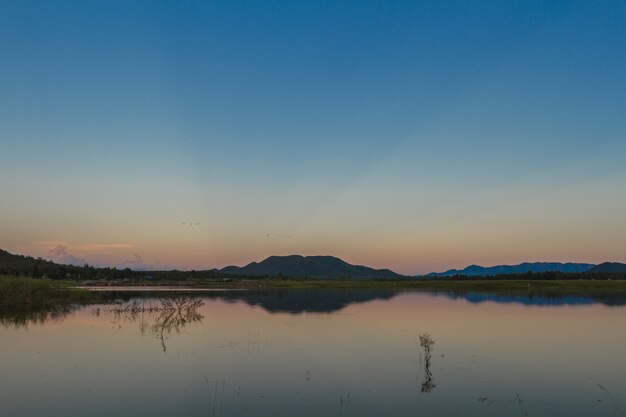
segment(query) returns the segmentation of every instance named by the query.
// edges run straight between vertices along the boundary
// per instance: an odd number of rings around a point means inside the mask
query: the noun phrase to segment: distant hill
[[[409,278],[387,269],[376,269],[364,266],[350,264],[334,256],[272,256],[259,263],[253,262],[243,267],[231,266],[218,270],[187,271],[169,270],[138,271],[125,268],[66,265],[39,258],[10,253],[0,248],[0,275],[25,276],[40,278],[83,280],[101,279],[108,280],[140,280],[147,279],[174,281],[212,279],[225,279],[235,276],[277,277],[281,273],[284,277],[303,278],[325,278],[382,279]],[[457,275],[473,277],[522,274],[530,271],[536,273],[531,279],[556,279],[552,277],[543,277],[540,273],[555,271],[563,273],[558,279],[626,279],[626,264],[612,262],[608,262],[597,265],[582,263],[550,263],[540,262],[488,267],[472,265],[464,269],[452,269],[445,272],[427,274],[431,277],[447,277]]]
[[[261,276],[274,276],[281,274],[286,277],[334,278],[341,278],[346,277],[366,279],[387,278],[398,278],[402,276],[388,269],[375,269],[364,266],[350,264],[338,258],[330,256],[308,256],[292,255],[290,256],[272,256],[258,263],[253,262],[243,267],[231,266],[226,267],[220,270],[221,273],[236,275]]]
[[[427,276],[451,276],[456,275],[479,276],[493,276],[503,274],[515,274],[531,272],[535,273],[553,271],[572,273],[586,272],[591,270],[596,265],[584,263],[559,263],[537,262],[535,263],[523,263],[516,265],[501,265],[489,267],[484,267],[476,265],[472,265],[460,270],[454,269],[439,273],[432,273]]]
[[[599,264],[588,270],[588,272],[593,273],[626,273],[626,264],[622,263],[612,262],[605,262],[600,264]]]
[[[26,275],[38,277],[41,275],[39,271],[47,271],[53,269],[57,269],[61,266],[49,260],[10,253],[4,250],[0,249],[0,274],[15,275]],[[65,275],[66,271],[62,273]]]

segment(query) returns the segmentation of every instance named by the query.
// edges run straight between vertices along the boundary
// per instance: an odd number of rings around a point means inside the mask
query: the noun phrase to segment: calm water
[[[71,312],[59,312],[52,317],[4,317],[0,330],[0,416],[439,416],[626,416],[626,308],[621,300],[580,298],[553,299],[472,295],[458,296],[409,292],[321,291],[233,292],[202,294],[182,294],[174,298],[155,293],[119,295],[119,303],[83,307]],[[420,343],[419,335],[428,334],[433,342],[430,353]]]

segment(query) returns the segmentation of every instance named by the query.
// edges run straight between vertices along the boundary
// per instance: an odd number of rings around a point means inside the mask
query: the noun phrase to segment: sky
[[[626,261],[626,3],[622,1],[297,1],[0,1],[0,249],[67,262],[142,268],[206,269],[261,260],[270,255],[335,255],[349,262],[414,274],[468,266],[539,261],[583,262]]]

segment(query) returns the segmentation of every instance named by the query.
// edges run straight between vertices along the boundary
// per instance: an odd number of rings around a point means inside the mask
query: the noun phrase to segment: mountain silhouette
[[[626,264],[622,263],[614,262],[605,262],[600,264],[599,264],[588,270],[588,272],[593,273],[626,273]]]
[[[195,279],[204,279],[227,278],[231,276],[248,276],[271,277],[280,276],[298,278],[326,278],[381,279],[410,278],[388,269],[376,269],[359,265],[352,265],[334,256],[308,256],[293,255],[289,256],[271,256],[261,262],[253,262],[243,267],[229,266],[219,270],[215,269],[198,271],[152,270],[149,274],[155,278],[172,279],[183,279],[191,277]],[[30,256],[14,254],[0,249],[0,275],[27,276],[38,278],[67,279],[91,279],[98,276],[107,279],[143,279],[146,275],[145,271],[107,267],[79,266],[59,263]],[[608,262],[596,265],[585,263],[559,263],[537,262],[514,265],[502,265],[487,267],[471,265],[463,269],[453,269],[443,272],[434,272],[426,275],[432,277],[447,277],[457,275],[480,277],[485,276],[522,274],[529,272],[538,273],[554,271],[566,273],[587,273],[591,274],[616,273],[626,273],[626,263]]]
[[[338,258],[331,256],[311,256],[292,255],[288,256],[271,256],[259,263],[253,262],[243,267],[231,266],[226,267],[220,270],[220,272],[233,275],[262,276],[273,276],[282,275],[286,277],[311,278],[354,278],[367,279],[398,278],[403,276],[388,269],[375,269],[364,266],[350,264]]]
[[[500,265],[489,267],[484,267],[477,265],[471,265],[461,270],[453,269],[443,272],[438,273],[434,272],[427,275],[432,276],[452,276],[456,275],[477,276],[492,276],[504,274],[517,274],[531,272],[535,273],[553,271],[572,273],[592,271],[594,264],[580,263],[537,262],[533,263],[526,262],[516,265]]]

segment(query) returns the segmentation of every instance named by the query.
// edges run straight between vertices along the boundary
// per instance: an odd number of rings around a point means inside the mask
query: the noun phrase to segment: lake
[[[108,295],[116,301],[47,313],[4,315],[0,329],[0,416],[469,416],[626,416],[626,307],[623,299],[574,297],[539,297],[367,290],[294,290],[286,291],[226,291],[198,293],[117,292]]]

